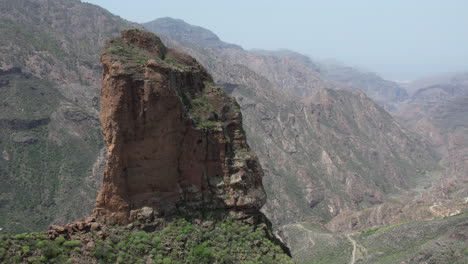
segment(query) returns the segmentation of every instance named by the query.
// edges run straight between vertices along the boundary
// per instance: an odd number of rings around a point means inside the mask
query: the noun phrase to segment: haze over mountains
[[[363,263],[393,263],[426,261],[430,263],[463,263],[466,259],[467,215],[468,136],[467,82],[466,73],[435,82],[418,82],[404,87],[373,74],[349,67],[318,62],[293,51],[247,51],[235,44],[226,43],[207,29],[190,25],[179,19],[163,18],[139,25],[123,20],[96,6],[68,0],[50,1],[11,0],[0,3],[1,34],[8,37],[2,39],[0,86],[0,152],[0,226],[4,234],[45,230],[50,223],[64,224],[90,214],[100,185],[105,157],[98,119],[99,93],[102,71],[98,58],[105,39],[113,37],[126,28],[145,28],[159,35],[165,45],[193,56],[213,77],[214,83],[236,98],[241,110],[248,144],[257,155],[265,173],[263,182],[268,197],[263,211],[272,222],[277,233],[289,246],[297,263],[348,263],[352,256]],[[391,243],[396,240],[403,241],[400,246]]]
[[[159,17],[168,17],[181,18],[190,24],[204,27],[213,31],[225,42],[238,44],[247,49],[265,49],[272,50],[287,48],[320,59],[336,59],[346,64],[371,71],[390,80],[406,81],[427,76],[463,71],[468,68],[468,53],[464,47],[468,45],[468,40],[463,27],[468,21],[464,11],[468,9],[468,3],[462,0],[446,1],[431,0],[409,2],[404,0],[384,1],[360,0],[349,2],[297,0],[290,2],[269,2],[240,0],[236,2],[221,2],[212,0],[194,3],[181,0],[155,2],[115,0],[111,2],[104,0],[85,0],[99,5],[129,20],[143,23]]]

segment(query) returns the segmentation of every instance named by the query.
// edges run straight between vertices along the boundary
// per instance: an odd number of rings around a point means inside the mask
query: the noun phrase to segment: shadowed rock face
[[[122,31],[121,37],[109,40],[101,57],[104,73],[101,94],[101,107],[100,120],[107,148],[108,160],[101,191],[97,199],[95,215],[105,220],[123,224],[129,222],[130,211],[149,207],[162,217],[178,212],[193,213],[221,211],[242,218],[257,214],[265,202],[266,197],[261,181],[263,173],[256,156],[250,151],[242,126],[242,118],[237,102],[225,94],[222,89],[213,85],[211,77],[202,66],[189,56],[165,47],[155,35],[137,30]]]

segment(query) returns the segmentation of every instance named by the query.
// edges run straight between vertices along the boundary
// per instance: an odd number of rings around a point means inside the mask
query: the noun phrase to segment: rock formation
[[[242,117],[237,102],[212,83],[212,78],[202,66],[191,57],[165,47],[157,36],[135,29],[122,31],[121,36],[108,41],[101,57],[104,71],[101,95],[101,107],[100,120],[107,148],[108,159],[102,186],[96,202],[95,216],[105,221],[123,224],[131,222],[131,216],[149,208],[158,216],[168,216],[177,213],[200,214],[206,212],[216,212],[229,213],[238,219],[258,214],[266,199],[262,183],[263,172],[255,155],[250,151],[242,126]]]

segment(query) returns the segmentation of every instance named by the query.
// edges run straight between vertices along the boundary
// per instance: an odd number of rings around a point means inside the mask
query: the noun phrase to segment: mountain
[[[440,225],[451,228],[452,234],[458,234],[464,225],[463,214],[458,225],[452,226],[449,220],[435,220],[445,216],[462,214],[468,209],[463,200],[457,200],[464,191],[456,187],[459,182],[455,181],[438,184],[445,176],[445,165],[439,163],[440,157],[425,138],[401,125],[396,119],[362,92],[349,85],[325,79],[317,70],[317,65],[299,56],[287,56],[255,51],[205,48],[195,41],[177,42],[178,32],[161,38],[167,45],[184,51],[196,58],[213,74],[215,83],[223,86],[227,92],[236,97],[244,116],[245,128],[251,148],[256,152],[265,171],[264,183],[268,199],[263,211],[272,221],[277,232],[291,248],[294,259],[300,263],[349,263],[352,256],[354,244],[348,237],[371,228],[391,229],[395,225],[424,222],[427,227]],[[438,242],[431,244],[428,251],[424,242],[405,238],[405,232],[397,232],[387,241],[406,241],[407,245],[412,245],[415,253],[430,258],[429,251],[437,249],[439,257],[450,253],[448,247],[438,247]],[[389,256],[404,251],[404,247],[383,252],[381,248],[371,257],[364,260],[370,263],[391,263],[396,259]],[[313,238],[302,227],[300,233],[289,228],[299,222],[323,230],[322,235]],[[421,228],[413,232],[425,232],[425,236],[438,237],[445,241],[450,240],[441,230],[446,229]],[[455,261],[464,261],[463,248],[457,247],[457,254],[451,258]],[[416,256],[404,254],[399,259],[404,262]],[[455,235],[454,243],[461,243],[464,235]],[[405,97],[404,92],[402,97],[392,103],[398,106]],[[447,193],[454,194],[453,199],[440,198]],[[417,224],[406,225],[411,229]]]
[[[39,1],[23,0],[14,1],[10,0],[0,2],[0,12],[1,30],[3,35],[1,49],[1,69],[7,69],[13,67],[19,67],[37,77],[57,82],[65,86],[64,91],[70,84],[93,85],[97,93],[101,77],[99,59],[99,52],[105,39],[119,33],[123,28],[138,27],[138,25],[124,20],[99,7],[76,0],[63,0],[55,1],[43,0]]]
[[[264,211],[275,224],[280,225],[303,220],[326,222],[344,210],[363,208],[384,202],[386,193],[390,193],[413,186],[428,173],[437,169],[437,158],[431,149],[404,129],[385,111],[364,94],[325,88],[332,83],[325,80],[315,71],[291,57],[266,55],[237,49],[223,49],[203,48],[195,39],[192,43],[176,41],[181,32],[176,32],[163,39],[168,45],[184,51],[196,58],[212,73],[216,83],[221,85],[238,100],[245,118],[245,129],[252,149],[257,153],[266,173],[264,180],[269,199]]]
[[[403,88],[407,90],[410,95],[412,95],[419,90],[433,86],[444,85],[452,85],[465,86],[466,88],[466,83],[467,73],[459,72],[461,73],[456,73],[440,75],[430,76],[424,78],[418,79],[408,82],[402,83]],[[457,88],[460,89],[461,87]]]
[[[153,32],[159,32],[164,35],[168,35],[172,33],[177,32],[178,36],[175,38],[182,42],[186,42],[191,43],[195,42],[204,47],[215,48],[227,48],[242,49],[238,45],[226,43],[220,40],[219,37],[209,30],[198,26],[191,25],[180,19],[176,19],[168,17],[164,17],[143,24],[144,27]]]
[[[375,73],[361,71],[351,67],[328,63],[322,63],[319,71],[324,78],[351,85],[360,89],[377,102],[396,103],[406,100],[408,97],[406,90],[399,86],[397,83],[383,79]]]
[[[455,197],[461,198],[466,196],[466,187],[468,183],[468,118],[468,74],[458,74],[440,83],[430,83],[428,87],[422,87],[412,95],[411,100],[402,104],[396,115],[405,125],[417,133],[423,138],[427,138],[432,145],[440,154],[443,158],[442,162],[448,169],[444,178],[436,189],[441,190],[445,189],[442,198]],[[453,181],[457,181],[456,188],[447,189],[443,186],[452,185]]]
[[[337,248],[326,240],[324,247],[351,255],[353,244],[347,235],[375,225],[388,226],[406,217],[406,208],[399,217],[388,217],[387,212],[399,212],[399,205],[408,203],[423,218],[445,206],[434,205],[433,194],[461,197],[465,189],[460,189],[462,178],[432,186],[433,179],[440,178],[444,165],[432,148],[413,132],[406,129],[358,87],[332,80],[319,72],[317,65],[300,56],[264,54],[221,43],[208,32],[192,34],[188,25],[178,20],[164,19],[161,28],[168,30],[161,37],[166,46],[185,52],[195,58],[213,77],[213,87],[220,86],[238,101],[243,118],[243,127],[250,148],[256,153],[265,173],[263,180],[268,199],[263,211],[274,224],[276,232],[284,239],[294,236],[303,241],[298,243],[291,242],[293,254],[297,254],[300,244],[319,243],[306,235],[296,235],[286,227],[299,222],[335,232],[321,237],[338,236],[349,244]],[[51,223],[63,224],[90,214],[101,181],[106,155],[98,121],[99,95],[102,73],[98,58],[104,39],[112,37],[125,28],[142,27],[121,19],[96,6],[71,0],[9,1],[0,2],[1,31],[7,38],[2,39],[0,90],[2,94],[0,125],[0,177],[2,183],[0,201],[0,233],[13,233],[44,229]],[[73,230],[70,241],[48,240],[42,235],[1,236],[0,257],[11,259],[23,256],[33,259],[43,252],[60,264],[73,257],[72,249],[79,246],[94,261],[114,261],[123,251],[123,261],[134,262],[149,254],[161,263],[168,255],[174,262],[190,255],[199,263],[207,259],[250,256],[259,257],[258,252],[284,254],[268,235],[269,226],[258,228],[232,221],[215,219],[168,222],[162,225],[145,223],[146,210],[137,210],[144,223],[136,221],[125,227],[97,224],[96,219],[76,222],[64,227],[52,227],[52,234]],[[204,130],[217,127],[219,114],[189,118]],[[98,204],[111,215],[116,212],[104,196]],[[146,63],[145,58],[137,54],[127,59],[138,65]],[[389,251],[377,250],[372,259],[382,258],[398,250]],[[196,105],[206,110],[208,101],[195,95]],[[143,164],[146,158],[140,159],[121,157],[120,161]],[[175,67],[185,67],[177,57],[165,61]],[[110,191],[105,194],[114,195],[113,178],[104,181]],[[145,154],[145,145],[128,152],[135,155]],[[136,120],[147,110],[136,108],[132,110]],[[127,200],[131,206],[147,200],[141,197]],[[150,193],[147,186],[136,185],[130,187]],[[461,241],[463,236],[453,231],[453,241]],[[428,227],[426,236],[438,235],[437,231]],[[405,237],[405,232],[397,232],[392,241]],[[115,207],[126,214],[125,202]],[[114,52],[125,52],[124,46],[115,46]],[[443,254],[451,251],[442,245],[439,249]],[[413,242],[418,250],[426,244]],[[459,230],[464,225],[456,223],[453,230]],[[160,247],[160,252],[151,252],[151,247]],[[193,240],[188,240],[188,233],[195,233]],[[206,241],[212,235],[216,238],[213,243]],[[192,84],[198,80],[187,78],[186,82]],[[129,123],[141,127],[132,118]],[[343,255],[342,259],[346,264],[350,259]],[[204,190],[209,197],[214,190]],[[86,230],[83,238],[80,234],[81,229]],[[445,223],[450,223],[451,219],[441,219]],[[126,192],[133,196],[140,192]],[[422,221],[418,217],[410,221]]]
[[[118,17],[99,7],[73,0],[42,1],[22,0],[6,0],[0,2],[0,34],[2,35],[0,49],[0,92],[1,96],[0,111],[0,151],[2,155],[0,159],[0,227],[3,233],[14,233],[43,230],[52,223],[65,223],[90,213],[93,207],[93,202],[100,184],[105,154],[98,120],[99,90],[102,74],[98,55],[105,39],[117,34],[123,29],[139,26]]]
[[[462,73],[453,75],[445,79],[417,80],[413,83],[408,84],[408,89],[417,89],[411,97],[411,101],[415,103],[431,102],[435,102],[452,98],[458,96],[464,96],[468,95],[468,73]]]
[[[259,50],[255,50],[256,53],[264,55],[271,55],[281,57],[288,57],[300,62],[309,68],[320,74],[321,78],[335,83],[331,88],[336,87],[347,90],[356,91],[361,91],[365,93],[375,101],[385,106],[388,104],[392,105],[405,100],[408,99],[408,95],[405,89],[401,87],[396,83],[391,81],[386,80],[374,73],[362,71],[355,68],[337,63],[313,60],[306,56],[296,52],[288,50],[269,51]]]
[[[293,263],[284,247],[274,236],[268,221],[259,211],[265,202],[265,194],[261,180],[262,170],[254,153],[250,151],[242,127],[242,118],[238,104],[218,87],[212,84],[212,78],[201,65],[188,55],[166,48],[158,37],[148,32],[135,29],[122,31],[121,36],[108,41],[101,56],[104,72],[101,94],[101,106],[100,117],[108,157],[102,186],[96,204],[94,216],[62,226],[53,226],[46,234],[25,234],[8,237],[0,237],[0,261],[55,263],[236,263]]]

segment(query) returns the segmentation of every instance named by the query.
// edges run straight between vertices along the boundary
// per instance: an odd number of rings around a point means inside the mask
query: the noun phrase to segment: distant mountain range
[[[463,197],[468,196],[466,189],[468,182],[468,73],[463,74],[458,74],[433,81],[418,81],[411,85],[419,88],[411,97],[408,101],[402,104],[396,115],[405,125],[421,135],[421,137],[427,138],[438,151],[444,157],[443,162],[448,169],[446,178],[456,178],[466,183],[459,185],[457,189],[465,189],[465,191],[458,196]]]

